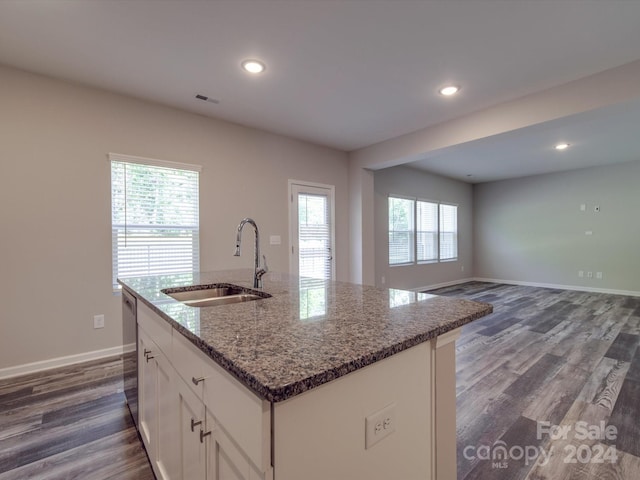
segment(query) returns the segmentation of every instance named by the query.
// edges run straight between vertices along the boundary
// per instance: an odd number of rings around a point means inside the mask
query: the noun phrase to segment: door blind
[[[298,226],[299,276],[326,279],[332,279],[331,264],[332,257],[331,244],[332,235],[328,196],[303,193],[298,193]]]

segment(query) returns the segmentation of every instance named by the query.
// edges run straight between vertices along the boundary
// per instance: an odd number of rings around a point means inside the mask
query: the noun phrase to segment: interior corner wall
[[[640,161],[480,184],[474,187],[474,277],[510,281],[640,293],[640,257],[638,250],[640,243],[640,223],[638,215],[640,208]],[[597,279],[597,272],[602,272],[602,279]],[[581,270],[585,276],[578,277]]]
[[[132,98],[0,66],[0,220],[2,227],[0,246],[2,256],[0,282],[0,369],[121,346],[120,297],[111,293],[111,258],[110,166],[106,156],[110,152],[203,165],[200,181],[200,241],[202,270],[252,267],[253,257],[249,250],[239,258],[232,256],[236,228],[242,217],[254,217],[262,234],[262,247],[272,270],[289,272],[288,178],[335,185],[337,280],[349,280],[349,229],[348,160],[347,153]],[[93,315],[105,314],[105,329],[93,329]],[[269,245],[269,235],[281,235],[282,245]]]
[[[375,219],[374,223],[375,239],[375,286],[404,289],[415,289],[454,282],[472,277],[472,266],[473,262],[472,243],[473,188],[470,184],[407,167],[400,166],[375,171],[374,185]],[[398,195],[458,205],[458,257],[457,261],[396,266],[388,266],[388,195]],[[381,277],[385,278],[384,285]]]

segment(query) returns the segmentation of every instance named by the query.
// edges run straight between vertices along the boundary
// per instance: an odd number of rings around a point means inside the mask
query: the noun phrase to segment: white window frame
[[[120,162],[132,164],[136,164],[182,170],[192,171],[200,173],[202,169],[201,165],[189,164],[129,155],[116,153],[109,153],[107,156],[111,170],[112,162]],[[112,201],[113,178],[110,175],[110,209],[112,237],[112,257],[117,249],[117,241],[114,237],[113,210],[114,207]],[[115,282],[115,278],[119,276],[119,272],[116,272],[115,258],[112,258],[112,274],[113,292],[116,293],[120,292],[120,286]],[[199,270],[200,264],[200,255],[199,240],[196,238],[196,251],[193,256],[193,270]],[[197,230],[199,238],[200,223],[198,217],[198,223]],[[198,216],[199,218],[199,206],[200,200],[198,191]]]
[[[401,263],[390,263],[390,257],[389,244],[387,243],[387,264],[391,267],[397,267],[413,265],[421,265],[439,263],[456,262],[459,258],[459,254],[458,221],[457,223],[459,204],[433,200],[417,197],[412,197],[404,195],[392,194],[387,195],[387,215],[389,211],[389,200],[392,198],[410,200],[414,201],[413,218],[413,246],[412,261]],[[436,223],[437,227],[436,236],[436,244],[437,258],[433,259],[423,260],[418,260],[418,221],[417,214],[419,201],[420,202],[433,204],[437,206],[437,216]],[[442,205],[450,206],[456,208],[456,219],[455,244],[456,256],[451,258],[442,258],[440,246],[441,238],[440,218]],[[388,226],[390,221],[387,216],[387,234],[389,231]],[[388,243],[388,234],[387,235],[387,241]]]

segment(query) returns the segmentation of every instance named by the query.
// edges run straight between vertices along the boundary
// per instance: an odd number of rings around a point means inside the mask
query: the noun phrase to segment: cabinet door
[[[155,451],[156,443],[156,420],[157,416],[156,401],[157,382],[156,363],[152,357],[160,352],[157,348],[147,336],[142,329],[139,329],[139,356],[138,360],[139,388],[139,417],[140,433],[144,442],[147,453],[152,462],[155,461],[156,455]]]
[[[179,417],[177,409],[178,403],[178,398],[175,388],[175,376],[173,368],[164,354],[160,353],[153,359],[156,363],[155,367],[156,379],[156,410],[157,414],[156,421],[157,439],[156,460],[158,480],[174,480],[178,478],[177,434],[179,429]]]
[[[178,478],[184,480],[205,480],[206,474],[205,439],[201,435],[205,427],[205,408],[202,402],[185,383],[181,378],[176,383],[178,387],[178,398],[179,428],[178,432],[179,444],[179,473]]]
[[[139,329],[139,406],[140,432],[155,473],[159,480],[172,480],[177,478],[177,471],[176,434],[178,429],[177,396],[173,384],[175,383],[173,369],[163,353],[143,329]]]
[[[216,420],[210,412],[206,409],[207,431],[211,432],[207,437],[207,480],[256,480],[264,478],[253,466],[246,455],[238,448],[221,426],[217,424]]]

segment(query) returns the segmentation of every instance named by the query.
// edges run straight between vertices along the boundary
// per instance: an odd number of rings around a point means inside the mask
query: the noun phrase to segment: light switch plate
[[[270,245],[280,245],[281,243],[281,236],[279,235],[271,235],[270,238]]]
[[[95,315],[94,318],[94,329],[97,329],[104,328],[104,315],[102,314],[100,315]]]

